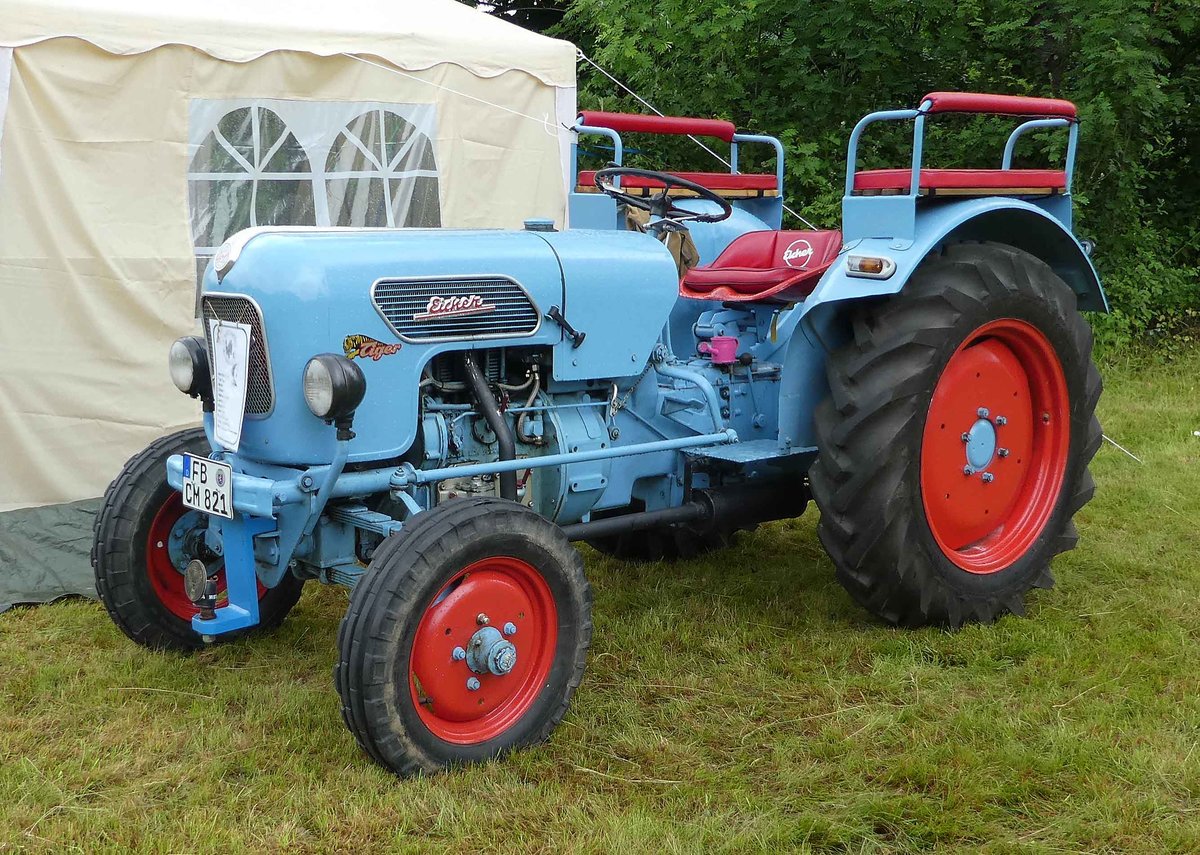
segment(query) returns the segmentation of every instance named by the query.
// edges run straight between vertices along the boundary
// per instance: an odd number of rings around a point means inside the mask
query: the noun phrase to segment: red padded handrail
[[[978,93],[952,92],[934,92],[926,95],[921,102],[931,102],[927,113],[950,112],[987,113],[1010,115],[1059,117],[1074,120],[1077,116],[1075,104],[1066,100]]]
[[[731,142],[736,130],[734,124],[728,121],[713,119],[673,117],[662,117],[654,115],[630,114],[593,111],[582,111],[579,115],[579,123],[590,126],[607,128],[618,132],[709,136]]]

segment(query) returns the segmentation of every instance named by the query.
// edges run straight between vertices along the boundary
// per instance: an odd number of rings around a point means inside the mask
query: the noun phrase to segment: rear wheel
[[[559,723],[582,676],[591,633],[591,598],[580,557],[558,527],[519,503],[491,498],[456,499],[417,516],[382,544],[354,591],[339,632],[339,662],[334,671],[344,720],[362,748],[377,762],[400,775],[436,771],[455,764],[487,760],[513,748],[543,742]]]
[[[1027,590],[1051,585],[1050,558],[1074,546],[1078,537],[1071,517],[1091,498],[1095,486],[1086,468],[1102,439],[1095,411],[1102,383],[1090,356],[1092,338],[1070,290],[1041,260],[1013,248],[991,244],[954,245],[924,263],[900,294],[855,310],[852,341],[829,358],[830,398],[817,409],[816,421],[820,454],[810,474],[813,495],[822,512],[818,533],[836,566],[838,579],[857,601],[891,623],[959,625],[966,621],[990,621],[1007,612],[1022,613]]]
[[[130,460],[106,492],[102,508],[96,518],[91,561],[95,574],[98,594],[116,625],[131,639],[149,648],[191,650],[203,646],[200,636],[192,629],[191,620],[199,612],[184,592],[183,570],[193,557],[211,561],[218,570],[218,607],[227,602],[224,573],[217,557],[208,553],[202,543],[208,516],[184,507],[179,493],[166,482],[166,461],[171,455],[185,452],[207,454],[209,447],[202,430],[193,429],[162,437]],[[251,632],[279,625],[300,597],[303,582],[288,573],[274,590],[259,586],[260,622]],[[245,633],[233,633],[219,637],[223,640]]]

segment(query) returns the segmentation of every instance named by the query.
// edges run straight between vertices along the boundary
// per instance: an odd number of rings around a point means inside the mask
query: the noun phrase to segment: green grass
[[[595,594],[595,635],[587,677],[565,721],[549,744],[491,764],[428,779],[397,781],[367,761],[341,723],[330,673],[345,593],[313,586],[280,632],[186,657],[145,652],[125,640],[97,604],[79,601],[16,611],[0,618],[0,850],[327,851],[783,851],[1192,852],[1200,850],[1200,537],[1200,358],[1198,352],[1167,366],[1114,365],[1101,406],[1106,432],[1143,459],[1141,465],[1106,443],[1095,461],[1098,496],[1080,515],[1081,546],[1054,563],[1058,588],[1032,596],[1030,617],[957,632],[892,630],[855,607],[835,582],[814,533],[815,513],[744,536],[733,550],[705,561],[641,568],[586,555]]]

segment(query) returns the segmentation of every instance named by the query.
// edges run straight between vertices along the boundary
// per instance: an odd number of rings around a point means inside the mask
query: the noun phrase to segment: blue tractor
[[[1087,466],[1102,439],[1095,411],[1101,387],[1082,310],[1105,311],[1106,300],[1084,245],[1072,235],[1071,183],[1078,128],[1075,106],[1062,100],[933,92],[915,109],[870,113],[850,137],[841,230],[782,230],[783,148],[775,138],[741,134],[724,121],[584,112],[575,131],[611,141],[615,165],[577,175],[568,231],[534,220],[518,231],[254,229],[233,236],[208,266],[200,297],[204,335],[181,338],[170,349],[170,373],[179,390],[201,400],[204,427],[162,438],[130,460],[109,489],[96,525],[93,561],[99,593],[114,621],[134,642],[183,651],[280,624],[310,579],[350,588],[334,674],[345,723],[371,758],[404,775],[487,758],[549,737],[582,679],[591,632],[591,597],[576,540],[623,559],[659,562],[722,547],[737,531],[801,514],[811,497],[820,508],[819,536],[852,598],[892,625],[959,624],[1021,612],[1027,590],[1051,585],[1050,559],[1077,543],[1072,517],[1094,492]],[[929,117],[950,112],[1000,114],[1014,123],[999,169],[923,169],[922,142]],[[730,143],[730,173],[668,173],[624,167],[622,133],[706,135]],[[856,153],[863,130],[876,121],[912,123],[912,164],[900,169],[856,170]],[[1067,131],[1063,169],[1014,169],[1013,150],[1023,133],[1050,127]],[[774,146],[774,174],[740,173],[740,147]]]

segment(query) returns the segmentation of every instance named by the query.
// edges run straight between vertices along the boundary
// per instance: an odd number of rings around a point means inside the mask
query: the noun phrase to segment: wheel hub
[[[967,463],[973,470],[983,470],[990,464],[995,454],[997,443],[997,434],[995,425],[987,418],[979,418],[967,433],[966,450]]]
[[[471,670],[479,674],[490,673],[497,676],[504,676],[512,671],[517,661],[517,650],[515,645],[504,638],[500,631],[490,626],[484,626],[473,635],[467,649],[465,660]]]

